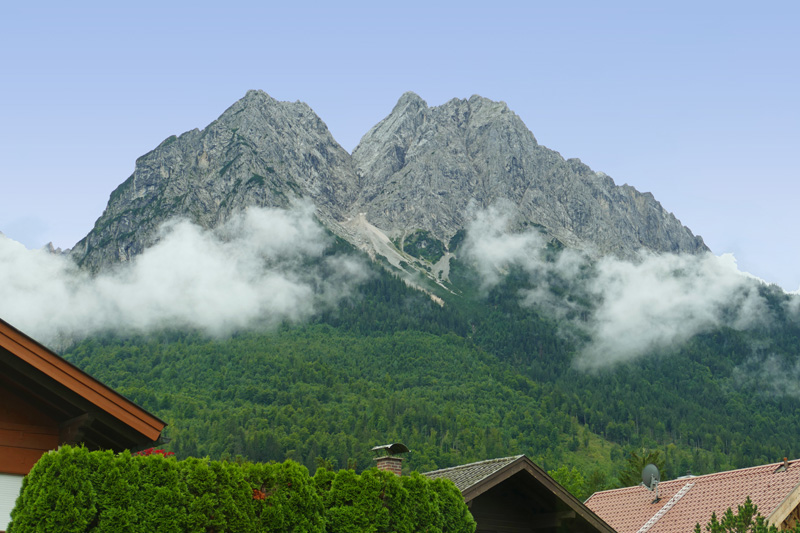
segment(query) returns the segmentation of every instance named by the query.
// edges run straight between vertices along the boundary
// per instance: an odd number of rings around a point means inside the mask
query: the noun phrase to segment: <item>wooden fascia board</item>
[[[548,475],[544,470],[525,456],[522,456],[464,491],[462,494],[468,503],[485,492],[523,470],[529,473],[548,490],[599,531],[609,533],[615,533],[615,531],[599,517]]]
[[[135,430],[152,441],[156,441],[167,424],[101,383],[0,319],[0,346],[24,362],[50,378],[61,384]]]
[[[99,410],[88,400],[76,394],[65,386],[55,381],[13,354],[0,347],[0,362],[3,366],[2,371],[10,371],[4,378],[3,384],[12,387],[19,396],[23,397],[32,404],[56,420],[60,420],[66,417],[72,418],[82,412],[90,410],[95,411]]]
[[[612,528],[574,496],[565,489],[540,467],[531,461],[527,457],[523,457],[529,470],[533,474],[535,478],[585,520],[599,531],[604,531],[608,533],[616,533]]]
[[[25,396],[56,421],[61,444],[73,444],[84,443],[91,449],[102,449],[104,445],[85,439],[96,433],[85,433],[86,429],[98,423],[102,424],[103,432],[108,433],[102,440],[115,443],[111,448],[119,451],[152,442],[135,429],[99,407],[93,402],[54,380],[4,349],[0,349],[0,359],[4,364],[4,369],[14,370],[13,376],[4,381],[0,380],[0,384],[11,382],[11,386],[16,388],[18,394]]]
[[[779,528],[781,524],[794,510],[800,503],[800,484],[798,484],[772,513],[767,518],[768,525],[774,525]]]

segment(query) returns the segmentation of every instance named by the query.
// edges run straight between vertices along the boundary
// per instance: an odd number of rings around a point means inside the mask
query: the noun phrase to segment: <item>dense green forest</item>
[[[658,451],[665,464],[664,479],[759,464],[800,455],[800,399],[790,394],[779,394],[756,378],[742,379],[741,368],[768,357],[790,366],[797,357],[800,329],[784,313],[779,290],[764,286],[761,293],[774,307],[775,319],[769,326],[743,331],[725,327],[697,336],[681,346],[630,362],[591,372],[576,369],[572,363],[584,339],[580,331],[564,334],[570,325],[538,308],[521,306],[517,293],[533,281],[514,269],[493,289],[481,292],[473,271],[463,265],[452,265],[450,292],[433,288],[446,301],[443,306],[379,267],[351,298],[304,324],[285,324],[277,330],[241,332],[226,338],[211,338],[199,332],[167,330],[147,335],[111,333],[83,340],[67,350],[64,357],[169,422],[167,448],[181,457],[241,458],[258,461],[293,459],[314,470],[318,464],[361,470],[372,466],[371,446],[401,441],[410,447],[405,469],[424,471],[480,460],[524,453],[548,470],[562,468],[581,475],[577,496],[617,485],[631,452]],[[569,298],[569,290],[555,281],[550,290]]]

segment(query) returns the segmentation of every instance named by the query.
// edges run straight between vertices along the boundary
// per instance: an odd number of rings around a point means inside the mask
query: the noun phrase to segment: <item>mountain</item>
[[[648,193],[643,194],[628,185],[619,187],[605,174],[595,172],[576,159],[564,160],[558,153],[541,146],[519,118],[503,103],[476,96],[466,100],[454,99],[441,106],[431,108],[415,93],[405,93],[392,112],[365,135],[352,154],[361,181],[357,209],[363,211],[370,222],[391,235],[405,234],[422,229],[447,243],[468,220],[471,210],[485,208],[499,203],[513,206],[517,223],[532,222],[543,226],[547,232],[565,244],[581,248],[596,247],[602,252],[628,257],[641,248],[659,252],[694,253],[707,250],[701,238],[694,235]]]
[[[246,96],[227,109],[218,119],[202,130],[194,130],[168,138],[152,151],[137,159],[134,173],[113,192],[106,208],[90,233],[73,248],[71,254],[80,265],[93,270],[119,262],[129,261],[158,239],[158,228],[167,220],[177,217],[186,218],[205,228],[214,227],[247,206],[288,207],[292,199],[307,198],[314,203],[323,222],[342,218],[357,196],[357,180],[351,157],[332,137],[326,126],[305,103],[278,102],[262,91],[249,91]]]
[[[108,205],[90,233],[73,248],[70,255],[82,266],[95,271],[119,262],[128,261],[158,240],[160,224],[178,216],[210,229],[248,206],[284,207],[301,198],[313,201],[318,218],[332,231],[373,255],[386,256],[395,266],[408,257],[403,251],[408,237],[419,234],[445,252],[453,236],[466,225],[472,210],[495,206],[510,210],[518,228],[532,223],[563,244],[587,250],[630,257],[638,250],[695,253],[708,248],[648,193],[643,194],[628,185],[616,186],[610,177],[593,171],[576,159],[564,160],[559,154],[539,145],[531,132],[506,105],[477,96],[431,108],[416,94],[405,93],[389,115],[365,135],[351,156],[335,141],[323,122],[305,103],[278,102],[261,91],[250,91],[206,128],[167,138],[157,148],[137,159],[134,173],[112,193]]]
[[[227,336],[167,318],[144,333],[134,325],[93,334],[67,347],[63,356],[169,422],[170,448],[179,455],[264,461],[291,458],[306,464],[372,465],[368,449],[383,442],[403,442],[411,448],[412,469],[427,470],[523,452],[547,468],[574,467],[587,479],[583,491],[613,486],[631,451],[658,450],[665,461],[665,478],[761,464],[800,454],[800,396],[796,384],[800,369],[800,306],[796,297],[726,270],[696,237],[652,198],[543,147],[506,105],[475,96],[431,108],[414,93],[405,93],[390,114],[366,134],[351,156],[336,143],[320,119],[305,104],[280,102],[253,90],[206,128],[168,139],[137,161],[135,173],[115,191],[94,229],[71,253],[85,268],[96,271],[133,258],[159,239],[159,224],[179,216],[211,229],[248,206],[287,206],[300,199],[315,206],[317,219],[338,238],[327,239],[324,251],[285,263],[292,279],[297,278],[320,305],[303,317],[236,328]],[[477,209],[502,207],[519,233],[502,235],[516,254],[488,258],[501,236],[484,236],[489,248],[457,247]],[[404,269],[415,268],[441,283],[420,283],[434,299],[408,284],[382,261]],[[323,290],[353,276],[355,262],[365,270],[350,289],[334,296]],[[639,250],[684,252],[625,261]],[[570,248],[608,255],[587,262]],[[197,315],[220,304],[183,305]],[[261,270],[274,267],[260,251],[254,264]],[[444,261],[450,270],[438,281],[437,270]],[[378,260],[365,262],[359,248]],[[229,306],[242,314],[239,299]]]

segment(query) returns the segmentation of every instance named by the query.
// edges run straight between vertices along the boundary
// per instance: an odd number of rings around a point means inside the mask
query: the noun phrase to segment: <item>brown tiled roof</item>
[[[706,525],[715,511],[719,518],[729,507],[734,510],[749,497],[757,507],[762,516],[767,517],[772,524],[779,525],[797,505],[800,498],[800,460],[788,462],[788,469],[784,468],[784,462],[750,468],[661,482],[658,486],[660,501],[652,504],[656,494],[641,486],[637,486],[595,493],[586,501],[585,505],[619,533],[684,533],[692,531],[695,524]]]
[[[510,464],[525,456],[519,455],[517,456],[487,460],[469,464],[447,468],[425,473],[425,476],[432,479],[439,478],[445,478],[451,480],[462,493],[471,487],[479,483]]]

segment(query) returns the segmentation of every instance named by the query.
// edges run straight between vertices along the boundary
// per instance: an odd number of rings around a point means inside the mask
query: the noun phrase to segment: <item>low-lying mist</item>
[[[313,218],[313,205],[303,204],[288,210],[250,208],[214,230],[207,230],[184,220],[173,220],[161,228],[158,242],[131,262],[94,277],[79,269],[70,258],[40,250],[27,250],[23,245],[0,235],[0,317],[45,344],[56,347],[95,333],[111,330],[143,332],[166,327],[197,328],[213,335],[224,335],[250,327],[271,327],[286,321],[302,321],[319,311],[335,304],[368,277],[368,267],[360,259],[322,254],[332,240]]]
[[[501,209],[490,209],[476,214],[468,229],[463,249],[465,257],[475,265],[487,290],[495,285],[511,267],[520,268],[526,272],[535,288],[522,290],[519,295],[521,304],[545,309],[587,333],[591,340],[583,347],[575,363],[578,368],[594,369],[615,363],[627,361],[679,345],[693,336],[722,326],[743,329],[764,323],[771,316],[765,301],[758,291],[762,281],[738,270],[735,258],[730,253],[717,256],[712,254],[686,255],[641,253],[635,261],[628,261],[609,256],[594,259],[568,248],[554,254],[547,237],[534,228],[520,233],[509,231],[509,218]],[[552,282],[568,289],[558,293],[551,290]],[[564,291],[574,298],[564,298]],[[592,302],[588,306],[576,302]]]
[[[61,347],[87,336],[105,331],[144,332],[166,328],[195,328],[220,337],[246,328],[272,328],[283,322],[300,322],[335,306],[369,276],[369,267],[361,259],[323,254],[332,239],[315,220],[313,205],[301,204],[289,210],[250,208],[212,231],[183,220],[173,220],[161,228],[158,242],[131,262],[93,276],[79,269],[69,257],[31,249],[0,235],[0,317],[49,346]],[[543,309],[588,335],[574,364],[588,370],[634,359],[682,344],[693,336],[723,326],[744,329],[763,324],[770,319],[770,311],[759,290],[763,282],[739,270],[732,254],[679,255],[643,253],[633,262],[606,256],[592,258],[570,248],[556,249],[539,230],[511,231],[507,210],[491,209],[474,213],[460,255],[476,267],[486,291],[498,283],[511,268],[523,269],[532,283],[518,294],[522,305]],[[789,315],[796,316],[800,310],[800,296],[792,295],[785,304]]]

